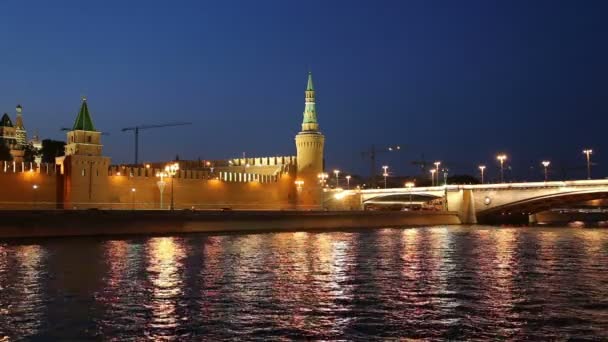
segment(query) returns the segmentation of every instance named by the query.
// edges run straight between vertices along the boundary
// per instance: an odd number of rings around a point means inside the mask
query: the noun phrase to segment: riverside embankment
[[[306,212],[298,211],[143,211],[112,211],[82,210],[54,211],[0,211],[0,238],[45,237],[105,235],[186,233],[203,232],[248,232],[278,230],[338,229],[461,224],[456,212],[385,212],[351,211]]]

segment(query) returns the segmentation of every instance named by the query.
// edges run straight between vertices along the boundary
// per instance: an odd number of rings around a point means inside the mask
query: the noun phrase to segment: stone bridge
[[[335,193],[336,198],[343,198],[350,197],[349,203],[358,202],[360,209],[369,200],[378,200],[388,196],[399,195],[424,195],[430,198],[438,198],[447,199],[444,204],[446,210],[458,212],[463,223],[477,223],[478,220],[482,221],[501,215],[530,215],[553,208],[564,207],[590,200],[608,198],[608,179],[600,180],[583,180],[519,183],[486,184],[480,185],[452,185],[432,187],[399,188],[385,189],[349,190]]]

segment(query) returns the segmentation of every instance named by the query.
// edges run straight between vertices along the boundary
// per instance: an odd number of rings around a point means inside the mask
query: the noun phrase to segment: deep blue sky
[[[546,158],[569,167],[585,166],[582,147],[594,148],[595,175],[608,176],[608,142],[606,138],[608,103],[608,2],[602,1],[258,1],[1,1],[0,6],[0,111],[14,114],[14,105],[22,103],[28,132],[38,129],[43,137],[65,139],[59,128],[73,125],[81,96],[86,94],[96,127],[112,135],[104,137],[105,151],[115,163],[132,161],[132,134],[119,132],[124,126],[180,120],[194,121],[194,126],[144,131],[141,136],[141,160],[166,160],[178,153],[183,159],[235,157],[246,151],[247,155],[295,154],[293,138],[300,129],[307,69],[313,70],[317,93],[318,115],[326,140],[326,166],[368,174],[368,166],[358,153],[372,144],[400,144],[406,147],[399,155],[380,157],[379,164],[387,163],[398,174],[412,174],[418,171],[409,163],[424,154],[427,159],[449,161],[454,173],[475,173],[478,163],[487,163],[489,174],[496,174],[495,153],[504,150],[512,161],[513,172],[523,178],[540,177],[539,170],[526,171]]]

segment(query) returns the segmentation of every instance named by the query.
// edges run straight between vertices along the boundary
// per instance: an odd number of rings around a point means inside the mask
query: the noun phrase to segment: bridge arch
[[[606,189],[594,189],[564,192],[544,195],[525,199],[496,206],[483,210],[477,211],[477,216],[480,221],[485,221],[505,215],[521,215],[519,216],[529,215],[552,209],[568,206],[591,200],[604,199],[608,198],[608,188]]]

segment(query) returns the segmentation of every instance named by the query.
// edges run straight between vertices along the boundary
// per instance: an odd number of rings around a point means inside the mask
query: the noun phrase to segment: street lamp
[[[412,193],[411,189],[413,188],[415,184],[412,182],[406,182],[405,185],[409,190],[409,208],[411,211],[412,207]]]
[[[437,171],[436,178],[436,185],[439,185],[439,166],[441,163],[440,161],[436,161],[433,163],[435,166],[435,170]]]
[[[327,179],[328,179],[328,174],[326,173],[319,173],[317,176],[317,177],[319,180],[319,185],[320,183],[322,187],[325,187]]]
[[[135,208],[134,201],[135,203],[135,194],[136,190],[135,188],[131,188],[132,200],[132,210],[136,209]]]
[[[350,183],[351,175],[348,175],[345,177],[347,181],[347,190],[351,189],[350,188]]]
[[[435,184],[435,176],[434,176],[437,170],[438,169],[432,169],[430,170],[431,176],[432,186],[436,185]]]
[[[32,186],[33,192],[33,208],[36,208],[36,204],[37,200],[36,201],[37,195],[36,197],[38,186],[39,185],[35,184]]]
[[[160,197],[160,209],[163,209],[163,194],[166,183],[164,180],[165,177],[168,177],[168,175],[165,171],[161,171],[156,173],[156,177],[160,178],[160,179],[157,183],[158,189],[159,187]]]
[[[507,158],[508,157],[504,154],[501,154],[497,156],[497,160],[499,160],[500,164],[500,177],[501,183],[504,183],[504,162]]]
[[[297,187],[297,190],[300,191],[302,190],[302,185],[303,187],[304,181],[299,179],[294,182]]]
[[[165,171],[171,178],[171,199],[170,210],[174,210],[174,177],[179,169],[179,165],[178,163],[174,163],[165,167]]]
[[[484,184],[484,171],[486,167],[485,165],[479,165],[478,167],[480,171],[481,175],[481,184]]]
[[[547,182],[548,178],[548,166],[550,165],[550,161],[542,161],[541,165],[542,164],[544,168],[544,181]]]
[[[387,165],[383,165],[385,166],[382,166],[382,168],[384,172],[383,171],[384,183],[384,187],[386,190],[387,186],[387,183],[388,171],[387,171],[389,167]]]
[[[586,154],[587,168],[587,179],[591,180],[591,168],[590,155],[594,152],[590,149],[586,149],[582,151],[584,152],[582,153]]]
[[[336,188],[340,187],[339,186],[339,176],[340,170],[337,170],[337,169],[333,171],[336,177]]]

